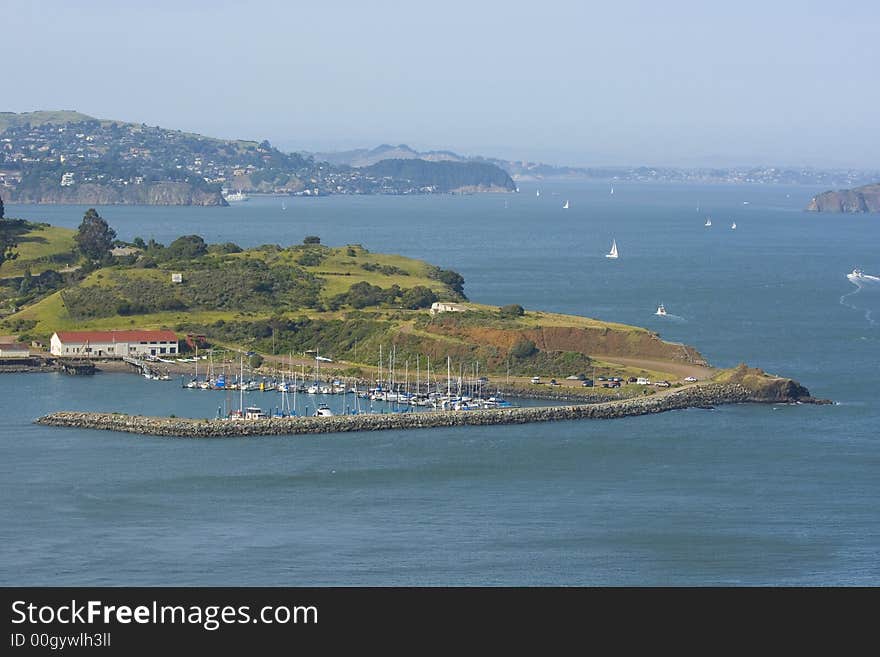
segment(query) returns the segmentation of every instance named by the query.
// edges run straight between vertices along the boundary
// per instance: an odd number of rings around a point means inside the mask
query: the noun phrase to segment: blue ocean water
[[[217,397],[124,375],[76,379],[52,375],[0,375],[4,417],[0,429],[0,584],[220,585],[395,584],[597,584],[692,585],[727,584],[879,584],[880,406],[876,395],[880,349],[880,289],[855,287],[844,276],[855,267],[880,275],[880,218],[875,215],[814,215],[800,211],[816,189],[803,187],[615,184],[573,183],[522,185],[518,195],[288,198],[257,198],[229,208],[99,207],[121,237],[169,240],[190,233],[243,245],[295,243],[313,233],[329,244],[360,243],[372,250],[398,252],[460,271],[473,300],[581,314],[646,326],[668,339],[694,345],[716,366],[744,361],[799,380],[834,406],[733,406],[611,421],[238,440],[178,440],[37,427],[30,420],[51,409],[92,408],[158,414],[194,410],[213,416]],[[86,207],[12,205],[6,214],[76,227]],[[604,258],[614,238],[621,252],[617,261]],[[671,316],[652,315],[662,301]]]

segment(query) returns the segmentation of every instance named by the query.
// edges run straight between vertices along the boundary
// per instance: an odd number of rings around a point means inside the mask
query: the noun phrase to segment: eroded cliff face
[[[136,205],[176,205],[221,206],[228,205],[219,192],[211,192],[197,189],[186,183],[174,182],[159,182],[154,184],[132,185],[121,187],[88,183],[70,187],[53,186],[49,188],[21,190],[10,190],[6,192],[10,202],[25,203],[101,205],[127,204]]]
[[[880,213],[880,183],[847,190],[829,191],[815,196],[805,210],[815,212],[848,213]]]

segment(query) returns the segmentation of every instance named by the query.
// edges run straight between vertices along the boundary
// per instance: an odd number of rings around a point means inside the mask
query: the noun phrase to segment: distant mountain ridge
[[[807,211],[837,213],[880,213],[880,182],[855,188],[835,191],[827,191],[813,197],[806,209]]]
[[[521,160],[510,160],[481,156],[466,156],[447,150],[420,151],[405,144],[395,145],[383,144],[371,149],[365,148],[334,152],[321,152],[311,153],[316,159],[357,168],[369,167],[384,159],[420,159],[429,161],[480,162],[496,166],[506,171],[514,181],[538,181],[550,179],[650,182],[741,183],[853,185],[877,179],[880,172],[849,169],[820,170],[807,168],[752,166],[748,167],[710,167],[688,168],[640,166],[610,166],[584,167],[557,165]]]

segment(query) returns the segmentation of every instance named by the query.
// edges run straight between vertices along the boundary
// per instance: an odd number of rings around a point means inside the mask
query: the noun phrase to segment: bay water
[[[247,246],[298,243],[307,235],[319,235],[326,245],[360,243],[372,251],[401,253],[461,272],[473,301],[579,314],[645,326],[667,339],[695,345],[713,365],[732,366],[742,361],[800,381],[816,396],[836,400],[831,406],[742,405],[617,420],[273,438],[192,440],[37,427],[31,420],[51,410],[95,409],[152,414],[215,416],[219,397],[121,373],[72,378],[54,374],[0,375],[0,584],[13,585],[876,585],[880,582],[880,404],[876,395],[880,377],[880,289],[852,284],[844,276],[855,267],[880,276],[880,216],[811,214],[801,211],[817,188],[786,186],[614,184],[569,182],[521,183],[519,195],[285,198],[260,197],[226,208],[98,207],[123,240],[139,236],[167,243],[185,233]],[[76,227],[86,207],[7,205],[7,215]],[[614,238],[621,258],[604,258]],[[666,318],[653,315],[659,302],[670,312]]]

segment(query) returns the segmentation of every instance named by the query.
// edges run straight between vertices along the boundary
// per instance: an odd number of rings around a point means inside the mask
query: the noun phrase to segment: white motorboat
[[[658,307],[655,313],[655,315],[662,316],[666,316],[667,312],[663,304],[661,302]]]

